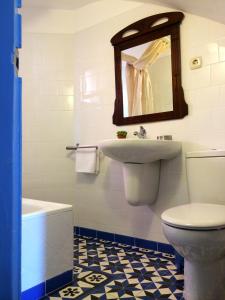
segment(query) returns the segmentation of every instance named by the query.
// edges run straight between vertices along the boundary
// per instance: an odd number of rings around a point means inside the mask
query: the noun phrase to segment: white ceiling
[[[186,12],[204,17],[220,22],[225,24],[225,0],[128,0],[131,1],[146,3],[152,3],[169,7]]]
[[[91,3],[99,1],[100,0],[23,0],[23,7],[29,7],[44,8],[49,9],[47,8],[53,9],[57,9],[74,10],[82,7]]]
[[[142,3],[152,3],[169,7],[184,11],[190,13],[205,17],[225,24],[225,0],[127,0]],[[50,8],[55,9],[75,10],[91,3],[101,1],[99,0],[23,0],[23,6],[27,7]],[[112,0],[103,0],[106,1],[114,1]],[[128,1],[124,0],[122,1]]]

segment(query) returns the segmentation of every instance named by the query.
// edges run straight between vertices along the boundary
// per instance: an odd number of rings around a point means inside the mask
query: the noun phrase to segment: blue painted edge
[[[47,280],[46,283],[46,294],[48,294],[72,282],[73,280],[73,270],[69,270],[57,276]]]
[[[45,282],[42,283],[37,285],[27,290],[22,292],[21,299],[22,300],[34,300],[39,299],[45,296]]]
[[[21,48],[22,46],[22,16],[20,14],[16,14],[15,19],[15,48]]]
[[[16,0],[16,8],[21,8],[22,6],[22,0]]]
[[[175,249],[169,244],[153,241],[137,238],[118,234],[95,230],[93,229],[81,227],[76,226],[74,229],[74,234],[97,238],[103,239],[111,241],[129,245],[153,250],[170,254],[174,254],[175,253]]]
[[[19,300],[21,292],[20,288],[21,266],[20,260],[21,260],[20,250],[21,246],[21,155],[20,142],[21,134],[20,111],[20,105],[19,96],[15,90],[16,80],[16,75],[14,71],[13,59],[14,55],[15,29],[15,10],[16,2],[13,0],[2,0],[0,3],[0,35],[1,39],[0,56],[0,100],[1,104],[0,115],[0,134],[1,138],[0,161],[0,189],[1,209],[2,211],[0,223],[0,235],[3,242],[0,247],[0,265],[1,272],[0,299],[9,300]]]

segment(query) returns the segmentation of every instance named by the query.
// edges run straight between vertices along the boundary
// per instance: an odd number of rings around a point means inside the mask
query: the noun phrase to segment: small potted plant
[[[125,131],[117,131],[117,138],[121,139],[125,139],[127,135],[127,132]]]

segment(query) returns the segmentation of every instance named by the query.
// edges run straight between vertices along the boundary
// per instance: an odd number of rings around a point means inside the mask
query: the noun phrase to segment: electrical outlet
[[[202,58],[200,55],[199,57],[195,57],[191,59],[190,64],[190,66],[191,70],[198,69],[196,68],[201,68],[202,66]]]

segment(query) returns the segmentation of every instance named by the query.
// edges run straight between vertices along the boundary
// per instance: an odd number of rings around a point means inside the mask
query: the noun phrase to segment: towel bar
[[[82,148],[94,148],[98,149],[98,146],[94,145],[96,146],[90,146],[92,145],[88,146],[79,146],[79,144],[76,144],[76,146],[66,146],[66,150],[77,150],[79,147],[79,149]]]

